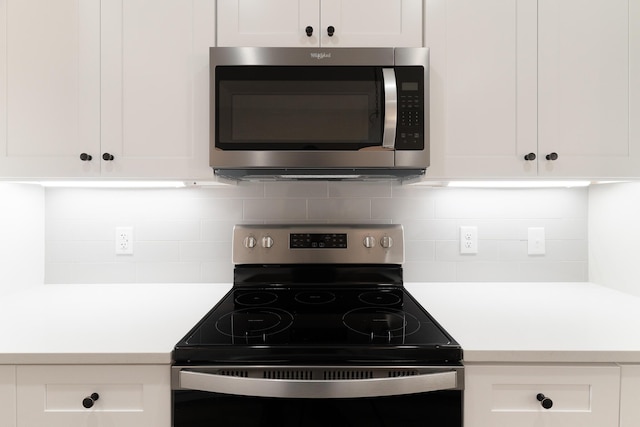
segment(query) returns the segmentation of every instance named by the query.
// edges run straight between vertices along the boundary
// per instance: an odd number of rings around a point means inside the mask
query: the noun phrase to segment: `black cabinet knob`
[[[99,399],[99,394],[97,393],[93,393],[89,396],[84,398],[82,402],[83,407],[88,409],[92,407],[93,407],[94,403]]]
[[[536,158],[536,154],[532,152],[525,155],[524,158],[527,161],[534,161]]]
[[[546,155],[546,159],[552,161],[554,161],[558,159],[558,154],[554,152],[551,153]]]
[[[81,161],[90,161],[92,160],[92,156],[86,153],[81,153],[80,156]]]
[[[104,161],[112,161],[114,160],[114,156],[109,153],[104,153],[102,157]]]
[[[306,35],[309,37],[311,37],[313,33],[313,27],[309,26],[308,25],[305,29]]]
[[[330,26],[328,27],[327,28],[327,33],[329,37],[332,37],[334,35],[335,31],[335,27],[334,26]]]
[[[553,401],[542,393],[538,393],[536,397],[539,402],[540,402],[542,407],[546,409],[550,409],[553,405]]]

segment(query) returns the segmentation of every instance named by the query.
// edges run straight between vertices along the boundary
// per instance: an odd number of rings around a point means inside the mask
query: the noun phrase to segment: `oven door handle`
[[[291,380],[252,378],[221,375],[185,370],[179,372],[180,385],[182,389],[256,397],[297,398],[357,398],[401,395],[453,389],[457,387],[458,380],[456,371],[452,371],[401,377],[351,380]]]
[[[384,91],[385,97],[383,139],[382,148],[394,150],[395,146],[397,121],[397,106],[398,102],[397,97],[397,88],[395,70],[391,68],[382,68],[383,77]]]

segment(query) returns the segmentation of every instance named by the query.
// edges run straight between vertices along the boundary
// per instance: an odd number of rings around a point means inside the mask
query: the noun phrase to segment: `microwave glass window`
[[[271,149],[341,149],[350,150],[381,144],[384,121],[384,94],[381,69],[372,67],[222,67],[216,74],[216,146],[226,149],[241,149],[267,147]]]
[[[233,96],[232,105],[233,110],[231,139],[242,141],[273,141],[294,142],[302,140],[311,141],[329,141],[333,140],[354,141],[367,141],[369,134],[369,125],[368,96],[361,94],[332,94],[309,93],[305,94],[250,94]]]

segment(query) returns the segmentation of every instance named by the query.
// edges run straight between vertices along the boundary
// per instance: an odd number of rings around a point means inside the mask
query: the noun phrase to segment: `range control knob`
[[[270,236],[266,236],[261,239],[262,240],[261,243],[263,248],[267,248],[267,249],[272,247],[274,243],[274,241]]]
[[[363,245],[367,248],[372,248],[374,247],[376,243],[376,239],[372,236],[366,236],[363,241]]]
[[[391,237],[387,236],[383,236],[380,241],[381,246],[386,249],[391,248],[393,244],[393,240]]]
[[[251,249],[255,247],[257,243],[257,242],[256,238],[252,236],[249,236],[245,238],[243,242],[245,247]]]

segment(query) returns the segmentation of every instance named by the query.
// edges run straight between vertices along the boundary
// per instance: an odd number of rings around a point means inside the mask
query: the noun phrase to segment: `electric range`
[[[233,241],[234,282],[232,290],[175,346],[172,385],[174,392],[174,411],[179,421],[194,416],[186,408],[193,404],[192,393],[210,402],[234,398],[244,402],[251,398],[264,409],[300,399],[317,406],[329,401],[334,405],[339,401],[391,398],[404,403],[420,398],[420,405],[441,406],[433,412],[438,419],[461,419],[461,400],[463,384],[462,348],[403,287],[404,231],[400,225],[303,225],[239,225],[234,228]],[[210,406],[201,404],[199,417],[206,421]],[[176,427],[200,425],[181,421]],[[437,412],[449,407],[446,414]]]

